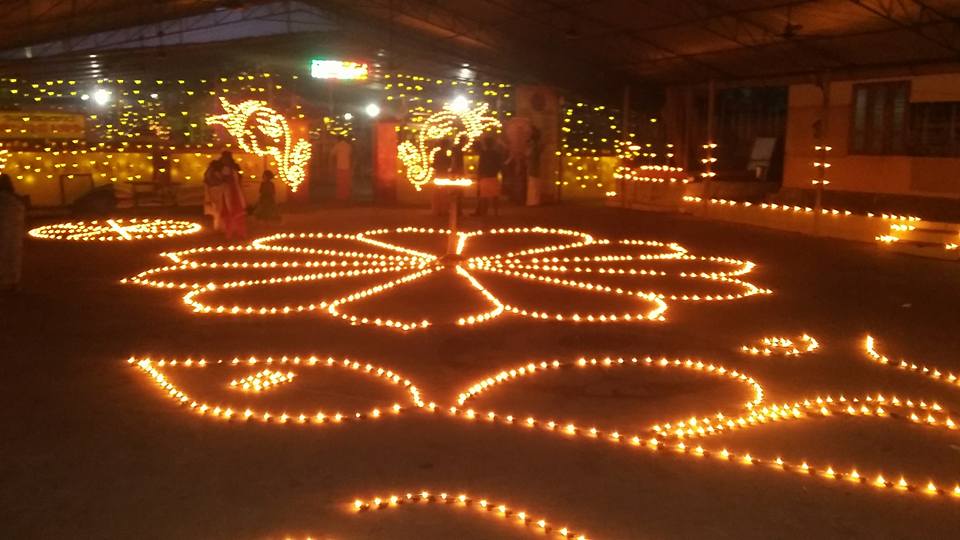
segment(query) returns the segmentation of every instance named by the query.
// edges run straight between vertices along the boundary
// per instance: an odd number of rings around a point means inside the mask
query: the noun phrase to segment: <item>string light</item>
[[[440,111],[429,116],[418,126],[415,137],[415,142],[405,141],[398,146],[398,157],[405,166],[407,179],[418,192],[423,186],[433,181],[435,174],[433,165],[436,154],[442,150],[438,142],[447,138],[452,141],[452,145],[464,152],[468,151],[476,139],[487,129],[500,129],[501,123],[496,118],[487,114],[489,107],[485,102],[470,108],[460,108],[448,103]]]
[[[281,233],[253,240],[249,246],[223,246],[194,248],[162,254],[174,264],[148,269],[121,281],[155,288],[184,290],[183,301],[197,313],[231,315],[285,315],[307,312],[326,313],[352,324],[378,326],[408,331],[433,326],[429,319],[400,321],[380,316],[356,316],[343,311],[348,305],[444,271],[466,281],[489,307],[484,311],[457,317],[449,322],[462,326],[479,324],[508,313],[540,320],[588,323],[663,321],[669,302],[707,302],[728,301],[772,293],[739,278],[754,269],[754,263],[731,258],[694,256],[677,243],[620,239],[617,244],[628,248],[645,247],[659,249],[660,253],[621,255],[607,254],[559,257],[552,255],[560,251],[611,245],[611,241],[573,230],[537,227],[507,228],[458,233],[456,252],[463,258],[453,263],[436,255],[382,240],[389,233],[404,235],[450,235],[449,230],[403,227],[392,230],[378,229],[355,234],[311,233]],[[535,306],[524,308],[501,300],[483,284],[483,274],[494,274],[557,288],[591,292],[599,298],[619,296],[636,299],[644,308],[636,312],[554,313]],[[265,305],[209,304],[204,298],[211,293],[251,288],[392,274],[401,276],[339,296],[318,299],[308,304]],[[610,286],[590,280],[596,276],[653,277],[673,276],[681,281],[707,281],[738,289],[733,292],[700,294],[670,293]],[[557,243],[491,255],[469,256],[470,239],[485,236],[558,236],[566,240]],[[201,271],[278,269],[282,274],[256,279],[235,279],[223,281],[173,280],[166,275]],[[683,271],[675,273],[623,265],[651,261],[696,261],[730,267],[724,270],[707,272]],[[304,240],[347,241],[358,245],[356,249],[308,248],[286,243]],[[268,254],[314,257],[308,260],[259,259],[236,261],[236,256]],[[229,255],[233,260],[222,263],[196,260],[195,255]]]
[[[295,193],[306,176],[306,168],[311,156],[311,146],[308,141],[301,139],[294,140],[287,118],[268,106],[265,101],[249,100],[232,105],[226,98],[221,97],[220,102],[225,114],[208,116],[205,121],[210,125],[221,125],[236,139],[241,149],[245,152],[274,159],[277,165],[279,178]]]
[[[215,403],[192,397],[168,379],[168,372],[179,369],[209,369],[214,366],[231,370],[255,368],[263,365],[283,367],[286,371],[282,372],[267,368],[245,377],[231,380],[228,387],[258,392],[279,384],[290,384],[297,375],[296,370],[324,368],[340,369],[373,377],[404,389],[415,409],[425,406],[419,389],[409,380],[391,370],[346,359],[339,361],[329,357],[324,360],[314,356],[303,357],[299,356],[261,359],[252,356],[246,359],[240,359],[208,361],[204,359],[158,359],[130,357],[126,363],[139,369],[158,385],[168,398],[190,411],[205,417],[224,420],[260,421],[266,423],[293,423],[317,425],[332,424],[381,418],[387,412],[393,415],[399,415],[406,408],[397,403],[387,406],[374,407],[368,411],[357,411],[351,414],[337,412],[332,414],[322,411],[307,410],[291,412],[283,411],[279,412],[245,406],[241,404]]]
[[[537,532],[546,534],[550,537],[580,540],[587,540],[587,536],[566,526],[555,526],[556,521],[535,517],[526,511],[518,510],[508,504],[491,502],[486,498],[477,498],[461,492],[455,495],[444,492],[437,493],[425,490],[415,492],[362,499],[357,497],[349,506],[354,512],[365,512],[396,508],[406,505],[435,505],[456,508],[472,509],[485,515],[516,522]]]
[[[61,223],[43,226],[28,231],[29,236],[40,239],[75,241],[99,241],[106,242],[157,239],[192,234],[198,232],[202,229],[201,225],[193,222],[162,219],[154,219],[136,218],[126,219],[112,218],[114,219]]]
[[[74,80],[33,81],[8,77],[0,78],[0,96],[12,111],[31,111],[39,107],[48,112],[30,112],[11,116],[0,134],[9,139],[20,139],[7,144],[11,152],[11,161],[6,169],[17,184],[18,192],[29,193],[34,201],[46,204],[61,204],[55,182],[42,182],[60,177],[85,179],[89,173],[94,183],[153,180],[154,172],[166,168],[183,192],[188,187],[198,187],[204,168],[221,150],[235,147],[228,134],[215,132],[203,121],[206,114],[205,97],[228,98],[233,102],[245,99],[263,99],[267,95],[276,100],[293,103],[289,118],[301,118],[310,123],[310,134],[352,135],[350,121],[340,122],[345,116],[308,118],[298,102],[307,85],[298,74],[243,71],[215,77],[149,80],[100,77],[92,88],[83,88],[83,82]],[[513,108],[511,84],[486,81],[442,80],[443,84],[422,76],[378,70],[378,75],[384,78],[387,99],[401,99],[411,110],[411,117],[419,116],[420,103],[435,101],[428,96],[435,90],[439,96],[450,97],[451,89],[473,100],[485,100],[497,109],[491,114],[509,117]],[[210,156],[190,164],[190,168],[153,164],[155,151],[181,153],[169,160],[182,159],[185,165],[194,152],[206,152]],[[97,87],[110,89],[113,98],[104,106],[97,105],[89,94]],[[400,130],[408,129],[409,122],[403,122]],[[431,86],[422,92],[427,78]],[[101,142],[88,144],[87,139]]]

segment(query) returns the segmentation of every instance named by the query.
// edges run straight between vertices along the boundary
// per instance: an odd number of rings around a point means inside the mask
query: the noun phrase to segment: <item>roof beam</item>
[[[895,25],[911,32],[931,43],[935,44],[948,51],[955,54],[960,54],[960,30],[957,20],[948,16],[918,0],[849,0],[854,4]]]
[[[850,64],[808,42],[786,38],[767,27],[747,17],[741,12],[720,10],[718,16],[709,18],[704,24],[705,28],[716,35],[732,40],[745,48],[754,48],[779,43],[793,45],[800,49],[805,49],[821,62],[817,65],[808,65],[805,69],[817,70],[832,67],[840,67]],[[717,10],[716,4],[711,0],[695,0],[699,3]],[[725,20],[733,22],[732,29],[730,24],[724,24]],[[789,10],[794,4],[790,4],[785,7]],[[788,57],[784,57],[785,62],[792,59]],[[758,32],[755,35],[751,30]]]
[[[391,36],[395,25],[421,35],[420,42],[430,48],[444,48],[443,43],[455,43],[460,45],[458,53],[464,61],[478,59],[483,63],[508,69],[521,80],[524,73],[531,73],[544,81],[595,94],[605,93],[626,83],[628,79],[624,73],[608,72],[609,80],[599,75],[597,59],[585,55],[583,51],[567,47],[558,50],[556,42],[548,43],[525,36],[509,36],[494,26],[456,13],[449,9],[444,2],[435,0],[310,0],[328,7],[334,3],[341,15],[363,21],[374,21]],[[483,0],[489,4],[511,11],[517,17],[517,11],[494,0]]]
[[[678,59],[693,64],[699,68],[705,68],[717,75],[723,77],[733,76],[734,75],[714,65],[700,59],[693,55],[685,55],[673,49],[644,37],[630,28],[622,25],[612,24],[608,21],[598,17],[577,12],[576,17],[613,29],[617,33],[631,40],[667,54],[664,59]],[[567,9],[569,7],[552,0],[538,0],[559,10]]]

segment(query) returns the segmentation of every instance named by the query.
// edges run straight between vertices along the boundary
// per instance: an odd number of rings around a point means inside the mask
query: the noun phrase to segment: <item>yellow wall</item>
[[[615,156],[593,157],[574,157],[565,157],[562,172],[562,198],[566,200],[589,199],[600,200],[606,198],[607,191],[616,190],[616,184],[613,178],[613,174],[619,162],[619,158]]]
[[[152,181],[153,175],[152,155],[146,153],[119,152],[58,151],[54,152],[11,152],[3,171],[11,175],[17,193],[30,196],[31,206],[48,207],[61,205],[60,177],[65,174],[64,189],[68,205],[89,190],[89,182],[82,175],[91,174],[95,187],[113,182],[117,196],[121,201],[130,197],[131,187],[129,182]],[[178,195],[178,203],[183,205],[202,204],[202,175],[210,160],[217,157],[219,153],[176,153],[169,156],[171,181],[181,184]],[[253,202],[258,199],[259,179],[264,167],[264,158],[247,154],[234,154],[235,160],[241,165],[244,190],[248,201]],[[278,201],[285,201],[289,190],[280,182],[275,180]],[[270,166],[276,173],[276,169],[271,161]]]
[[[613,173],[619,161],[618,157],[606,156],[604,157],[567,157],[564,162],[563,179],[566,183],[563,187],[562,196],[564,200],[588,199],[603,200],[607,191],[616,189],[613,177]],[[429,186],[418,193],[405,179],[402,165],[398,163],[398,182],[397,193],[398,201],[404,204],[429,204],[432,190]],[[475,177],[476,156],[465,156],[465,162],[468,176]],[[544,189],[556,189],[555,179],[544,180]],[[468,189],[465,193],[467,197],[472,197],[475,192]],[[584,180],[578,180],[578,176],[590,177]]]
[[[960,196],[960,158],[848,155],[854,80],[831,83],[828,136],[827,144],[833,147],[828,160],[832,165],[828,171],[828,190],[851,191],[954,198]],[[783,186],[789,188],[812,189],[811,181],[816,173],[812,162],[818,160],[814,150],[813,125],[820,113],[822,96],[819,87],[809,84],[790,86]],[[910,102],[945,101],[960,101],[960,74],[916,76],[911,78]],[[877,82],[883,80],[904,80],[909,77],[872,80],[861,82]]]
[[[61,205],[60,176],[65,175],[66,204],[70,204],[89,190],[89,185],[82,175],[91,174],[95,186],[113,183],[120,203],[130,198],[131,189],[130,182],[148,182],[153,180],[152,156],[147,153],[132,152],[76,151],[26,152],[10,152],[4,171],[11,175],[18,193],[30,196],[32,207],[52,207]],[[619,158],[609,157],[569,157],[564,159],[562,198],[566,200],[579,199],[603,199],[607,190],[616,189],[612,176]],[[178,184],[178,205],[202,205],[202,177],[208,162],[220,153],[170,153],[169,162],[171,180]],[[242,166],[244,191],[249,202],[258,200],[259,179],[264,167],[264,159],[255,155],[234,153],[235,160]],[[397,190],[399,202],[407,204],[430,204],[430,188],[417,193],[400,172]],[[286,201],[289,191],[279,180],[275,180],[278,202]],[[465,163],[469,176],[475,176],[476,156],[466,156]],[[546,189],[556,189],[555,180],[546,179],[544,183]],[[268,166],[276,173],[276,166],[270,161]],[[403,167],[398,163],[398,171]]]

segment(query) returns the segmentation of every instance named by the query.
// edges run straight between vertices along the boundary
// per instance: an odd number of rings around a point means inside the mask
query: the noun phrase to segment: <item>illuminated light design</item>
[[[295,369],[303,370],[328,368],[343,370],[369,376],[404,389],[414,408],[424,407],[420,391],[410,380],[388,369],[347,359],[339,360],[332,358],[321,359],[316,356],[284,356],[279,358],[271,357],[208,361],[202,358],[173,359],[129,358],[126,363],[139,369],[161,388],[167,397],[189,411],[204,417],[226,421],[260,422],[264,423],[325,425],[376,419],[398,415],[408,408],[396,403],[386,406],[375,407],[368,411],[356,411],[351,413],[327,412],[318,410],[286,411],[273,411],[240,405],[232,406],[226,403],[213,403],[191,397],[168,379],[168,371],[180,369],[208,369],[218,367],[232,370],[271,366],[248,377],[233,379],[230,383],[231,388],[266,378],[277,369],[287,370],[280,373],[286,380],[277,379],[271,386],[289,381],[292,377],[286,374]]]
[[[832,151],[832,147],[825,145],[815,145],[814,150],[816,153],[822,156],[819,161],[813,162],[813,165],[817,172],[816,177],[811,181],[812,185],[816,186],[820,185],[825,186],[830,184],[830,182],[827,178],[827,170],[832,166],[827,160],[829,151]]]
[[[105,242],[159,239],[196,233],[203,229],[201,225],[193,222],[162,219],[112,219],[62,223],[47,225],[32,229],[28,233],[31,237],[40,239],[74,241],[98,241]]]
[[[319,79],[354,80],[366,80],[369,76],[369,69],[368,64],[348,61],[331,60],[323,59],[313,59],[311,62],[311,77]]]
[[[811,207],[770,203],[761,203],[757,204],[746,201],[738,201],[716,198],[711,198],[708,202],[713,205],[750,208],[748,207],[758,208],[762,210],[806,214],[812,214],[816,211]],[[918,222],[922,219],[918,217],[884,213],[880,214],[867,213],[864,217],[893,221],[906,222]],[[854,215],[851,211],[847,210],[829,209],[821,209],[821,215],[848,216]],[[683,202],[688,203],[701,203],[705,200],[701,197],[688,195],[683,197]]]
[[[656,157],[656,154],[643,153],[643,147],[635,142],[620,140],[615,143],[615,150],[619,160],[618,165],[613,174],[614,179],[635,182],[664,183],[678,183],[685,184],[691,181],[684,173],[684,169],[668,165],[654,165],[650,164],[638,165],[632,165],[642,156]],[[668,153],[666,157],[672,157],[673,153]]]
[[[875,236],[875,240],[881,244],[890,245],[902,241],[913,242],[917,242],[910,233],[918,228],[917,225],[909,223],[900,223],[896,222],[890,224],[888,233]],[[960,245],[947,239],[941,239],[935,242],[930,242],[922,240],[920,245],[927,247],[932,247],[937,244],[945,252],[950,252],[958,249]]]
[[[493,388],[498,385],[550,371],[563,370],[608,369],[630,367],[665,370],[686,370],[729,380],[748,387],[750,399],[743,404],[743,408],[748,411],[752,410],[764,401],[764,391],[761,385],[752,377],[734,369],[730,369],[718,364],[693,359],[663,358],[656,359],[648,356],[644,358],[581,358],[572,362],[550,361],[532,362],[506,370],[479,380],[457,395],[456,405],[447,409],[450,415],[470,419],[482,416],[491,421],[497,421],[508,424],[520,424],[528,428],[538,428],[550,431],[560,431],[569,435],[583,435],[591,437],[598,437],[607,434],[616,439],[624,437],[617,432],[605,432],[595,427],[586,428],[571,423],[552,420],[547,421],[530,416],[496,413],[492,411],[480,413],[471,408],[463,409],[468,401]],[[659,427],[651,428],[651,433],[659,431]]]
[[[751,452],[704,446],[695,441],[733,430],[747,429],[771,423],[819,418],[858,417],[900,421],[918,424],[930,429],[957,431],[957,423],[937,401],[918,400],[878,394],[852,398],[827,395],[780,404],[765,403],[763,387],[752,377],[741,371],[726,368],[718,364],[691,359],[607,358],[582,358],[574,362],[533,362],[480,379],[457,395],[456,404],[446,409],[449,416],[472,422],[486,422],[549,433],[566,438],[581,438],[673,456],[717,460],[745,466],[761,466],[805,476],[920,494],[926,496],[947,496],[960,500],[960,484],[928,479],[921,482],[908,481],[902,474],[881,473],[874,480],[853,468],[849,471],[837,471],[830,465],[786,461],[782,457],[766,458]],[[498,385],[535,374],[559,369],[614,368],[633,365],[651,367],[689,369],[716,376],[724,376],[752,388],[752,398],[744,404],[745,413],[730,415],[720,410],[712,415],[657,423],[642,433],[629,433],[566,421],[544,419],[489,410],[483,411],[465,407],[468,401]],[[946,375],[934,378],[957,384]],[[909,365],[903,369],[922,372],[922,366],[912,370]]]
[[[200,247],[162,254],[174,264],[146,270],[121,282],[153,287],[184,290],[183,302],[197,313],[232,315],[285,315],[308,312],[325,313],[352,324],[377,326],[407,331],[429,327],[435,323],[427,319],[401,321],[385,317],[349,315],[348,304],[403,286],[442,271],[451,272],[469,285],[484,308],[447,322],[467,326],[483,323],[507,313],[545,321],[584,323],[663,321],[669,302],[711,302],[728,301],[772,293],[739,278],[755,269],[754,263],[731,258],[695,256],[678,244],[639,240],[603,240],[579,231],[539,227],[509,228],[457,233],[456,254],[462,258],[454,263],[435,255],[380,239],[388,233],[415,235],[450,235],[449,230],[408,227],[393,229],[377,229],[355,234],[311,233],[282,233],[260,238],[245,246]],[[631,312],[556,313],[535,306],[521,307],[501,300],[483,284],[483,275],[489,274],[538,283],[560,291],[569,289],[595,295],[598,302],[617,296],[636,299],[639,309]],[[270,305],[209,304],[203,298],[211,292],[327,280],[334,281],[352,277],[384,275],[380,284],[298,304]],[[634,278],[672,276],[682,283],[687,280],[714,283],[734,291],[706,294],[668,293],[607,285],[598,280],[606,276]],[[491,255],[469,256],[470,240],[482,236],[544,237],[560,236],[563,242]],[[256,279],[210,280],[174,280],[167,275],[202,271],[235,269],[276,269],[284,274]],[[642,266],[656,262],[669,263],[679,261],[694,261],[729,267],[717,272],[684,271],[672,273]],[[653,248],[655,253],[572,255],[569,251],[588,246],[601,247],[615,244],[627,248]],[[293,241],[348,241],[356,249],[333,249],[294,246]],[[209,262],[194,258],[213,254],[232,257],[232,262]],[[309,256],[309,260],[284,260],[282,255]],[[252,260],[235,261],[238,256],[254,256]]]
[[[254,374],[239,379],[235,379],[230,382],[230,388],[246,391],[259,392],[271,389],[285,383],[292,382],[296,374],[291,371],[285,373],[268,369],[264,369]]]
[[[515,522],[527,527],[542,536],[546,534],[548,538],[561,538],[577,540],[587,540],[587,536],[566,526],[558,526],[556,521],[536,516],[524,510],[520,510],[502,502],[496,502],[491,499],[476,497],[461,492],[453,493],[421,491],[402,494],[388,495],[361,499],[357,498],[348,505],[351,510],[357,512],[366,512],[398,508],[402,506],[443,506],[454,508],[471,509],[482,514]]]
[[[440,187],[468,187],[474,184],[473,180],[469,178],[434,178],[433,185]]]
[[[864,347],[867,357],[877,364],[915,373],[924,376],[929,379],[943,383],[955,387],[960,387],[960,375],[947,371],[936,368],[905,361],[906,360],[894,361],[878,352],[876,347],[877,341],[868,334],[864,340]]]
[[[635,182],[658,183],[675,183],[686,184],[690,182],[690,178],[685,175],[682,168],[663,165],[642,165],[635,167],[628,167],[621,165],[614,171],[614,179]]]
[[[440,111],[429,116],[418,126],[414,141],[404,141],[398,147],[398,156],[405,167],[408,180],[418,192],[426,185],[431,183],[436,175],[433,166],[435,156],[440,150],[439,142],[443,139],[452,139],[452,145],[467,153],[474,141],[486,130],[501,128],[501,123],[495,117],[488,115],[488,106],[485,102],[473,107],[460,108],[448,102]]]
[[[0,144],[0,170],[4,169],[8,160],[10,156],[10,152]]]
[[[704,180],[708,180],[716,176],[716,172],[712,169],[716,166],[717,159],[715,156],[717,146],[717,143],[710,142],[701,146],[706,156],[700,160],[705,170],[701,172],[701,176]]]
[[[171,400],[199,415],[222,420],[286,424],[321,424],[376,419],[405,410],[400,404],[347,414],[318,411],[292,412],[262,410],[201,401],[192,398],[167,379],[168,370],[219,367],[227,369],[251,369],[265,365],[282,372],[320,367],[339,368],[373,376],[406,390],[414,407],[432,418],[440,414],[467,422],[484,422],[555,435],[563,438],[596,441],[620,447],[691,459],[707,459],[748,467],[758,467],[824,480],[928,496],[942,496],[960,500],[960,484],[939,479],[913,480],[892,472],[868,472],[858,467],[840,468],[805,460],[789,461],[779,457],[763,457],[754,452],[703,445],[700,441],[727,432],[792,421],[843,418],[861,418],[910,423],[932,430],[952,433],[960,429],[948,411],[937,402],[877,393],[856,397],[825,395],[783,403],[768,403],[761,383],[745,372],[702,360],[673,358],[580,358],[571,362],[552,361],[530,362],[480,379],[457,394],[454,405],[444,408],[433,402],[425,403],[416,385],[398,374],[372,365],[349,360],[322,359],[311,357],[252,358],[210,362],[203,359],[169,360],[131,357],[127,362],[143,371]],[[575,422],[536,418],[468,407],[469,401],[498,386],[543,373],[561,370],[620,369],[633,367],[643,369],[684,370],[738,383],[748,389],[750,398],[741,404],[740,412],[726,413],[722,411],[709,415],[656,423],[641,433],[625,433],[593,424],[579,425]],[[359,500],[353,505],[356,510],[380,509],[384,500],[397,505],[398,498]],[[866,348],[877,355],[876,361],[884,365],[892,364],[874,350],[872,341]],[[956,381],[929,373],[932,377],[956,385]]]
[[[257,100],[248,100],[233,105],[225,98],[221,97],[220,102],[225,113],[206,117],[207,125],[220,125],[226,128],[229,134],[236,139],[240,148],[243,152],[271,158],[276,162],[278,177],[295,193],[306,176],[306,168],[311,156],[311,144],[303,139],[294,140],[288,121],[282,114],[267,106],[266,102]]]
[[[813,352],[819,348],[819,341],[806,333],[796,338],[781,337],[775,336],[763,337],[755,344],[741,346],[741,352],[751,355],[759,355],[768,356],[772,355],[793,356],[798,356],[802,354]]]

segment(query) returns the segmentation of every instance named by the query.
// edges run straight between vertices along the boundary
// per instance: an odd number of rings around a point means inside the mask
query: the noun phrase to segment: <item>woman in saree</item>
[[[243,240],[246,236],[246,221],[247,207],[241,184],[239,167],[233,159],[229,152],[224,152],[221,162],[220,175],[223,181],[224,192],[223,197],[223,207],[221,213],[221,220],[223,224],[227,240]]]

